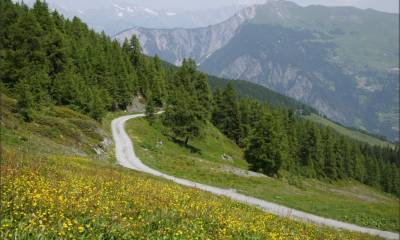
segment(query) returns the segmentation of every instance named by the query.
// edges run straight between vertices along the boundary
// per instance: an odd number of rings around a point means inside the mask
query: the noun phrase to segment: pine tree
[[[162,106],[164,101],[165,95],[164,96],[165,91],[165,87],[164,83],[165,77],[164,69],[162,67],[160,58],[156,55],[153,60],[153,62],[151,70],[152,82],[150,85],[151,90],[153,98],[157,106]]]
[[[366,176],[365,163],[365,159],[358,146],[356,146],[355,149],[355,156],[353,170],[355,179],[361,182],[364,182]]]
[[[378,187],[380,178],[379,167],[376,158],[372,156],[371,156],[366,159],[366,171],[367,175],[366,180],[366,184],[370,185],[371,186]]]
[[[102,118],[106,113],[106,105],[104,100],[107,98],[104,98],[104,92],[98,89],[91,89],[93,90],[89,90],[89,105],[88,103],[89,111],[89,115],[94,119],[100,121]]]
[[[215,126],[219,129],[222,130],[223,126],[223,122],[222,119],[223,119],[225,114],[224,113],[222,91],[219,87],[214,93],[213,100],[213,107],[211,120],[214,125]]]
[[[345,160],[344,165],[345,171],[347,178],[354,178],[355,176],[354,172],[355,152],[355,147],[353,144],[349,143],[346,145],[345,154]]]
[[[302,172],[305,176],[314,178],[318,176],[323,178],[324,174],[324,160],[322,142],[320,131],[320,129],[311,125],[305,125],[304,134],[304,141],[301,147],[300,154],[302,168]]]
[[[209,88],[206,82],[202,79],[198,79],[198,73],[196,69],[196,63],[192,60],[184,60],[182,65],[177,72],[175,76],[175,81],[171,83],[173,86],[168,98],[166,110],[163,121],[165,125],[169,127],[173,133],[175,137],[182,138],[186,146],[190,138],[192,138],[200,136],[207,123],[207,117],[205,113],[205,107],[212,104],[203,100],[207,98],[203,96],[204,90]],[[202,84],[206,84],[205,86],[201,86]]]
[[[146,117],[150,124],[152,124],[154,122],[155,118],[155,102],[150,93],[146,95],[148,96],[145,112]]]
[[[287,158],[287,142],[285,138],[284,134],[282,134],[282,130],[277,122],[273,120],[272,116],[270,114],[264,113],[264,115],[254,130],[253,134],[249,142],[249,145],[245,152],[245,157],[251,166],[251,170],[260,171],[270,176],[273,176],[277,174],[282,164]]]
[[[337,167],[337,172],[339,180],[340,179],[344,179],[346,176],[345,164],[346,158],[346,149],[347,147],[346,140],[343,136],[339,137],[339,138],[334,147],[335,151]]]
[[[28,122],[32,121],[32,115],[34,107],[34,98],[28,83],[25,81],[21,81],[16,85],[16,90],[18,94],[18,109],[24,120]]]
[[[169,98],[164,116],[163,123],[170,128],[175,137],[183,139],[184,144],[188,146],[189,139],[199,136],[204,125],[199,120],[197,113],[193,111],[193,107],[196,103],[195,99],[191,96],[183,89],[177,89]]]
[[[132,36],[129,43],[129,51],[128,51],[132,64],[136,67],[140,66],[142,63],[143,57],[142,53],[142,49],[139,41],[136,35],[132,35]]]
[[[207,75],[197,72],[195,74],[195,79],[194,86],[196,94],[198,106],[197,106],[201,117],[201,121],[202,121],[206,122],[210,120],[211,116],[210,111],[212,108],[212,96],[210,88],[208,84],[208,80]]]
[[[252,126],[252,121],[251,121],[253,113],[251,109],[251,102],[248,100],[242,100],[239,102],[240,118],[241,125],[242,131],[242,137],[240,145],[241,147],[246,146],[250,133]]]
[[[217,93],[215,99],[216,103],[214,106],[214,111],[212,119],[215,126],[223,133],[238,144],[240,144],[243,135],[242,131],[240,111],[235,89],[233,88],[232,84],[228,84],[221,93]]]
[[[330,179],[335,180],[338,178],[337,168],[337,164],[335,150],[335,144],[332,132],[331,133],[327,127],[325,130],[325,141],[324,160],[325,158],[324,167],[324,172],[326,176]]]
[[[298,170],[298,164],[297,166],[299,152],[299,148],[300,144],[298,141],[298,124],[297,124],[294,112],[291,110],[289,110],[286,115],[286,121],[285,119],[286,124],[285,128],[287,136],[288,142],[288,149],[290,149],[288,152],[288,161],[282,165],[287,170],[293,172],[297,172]]]

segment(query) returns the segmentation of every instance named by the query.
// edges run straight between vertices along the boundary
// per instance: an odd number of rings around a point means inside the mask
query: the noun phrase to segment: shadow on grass
[[[201,150],[193,146],[192,146],[189,144],[186,145],[184,141],[176,138],[169,135],[167,136],[169,140],[175,143],[184,148],[188,149],[191,153],[200,154],[201,154]]]

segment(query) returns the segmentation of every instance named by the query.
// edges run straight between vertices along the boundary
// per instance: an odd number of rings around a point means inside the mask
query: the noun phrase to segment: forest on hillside
[[[286,171],[291,174],[333,181],[341,179],[354,179],[366,184],[400,196],[400,170],[399,149],[376,147],[357,142],[311,122],[300,118],[296,111],[280,107],[273,107],[267,103],[248,99],[239,99],[233,87],[229,85],[212,93],[208,84],[207,75],[198,71],[193,60],[185,60],[178,69],[165,68],[158,57],[148,57],[143,54],[138,40],[135,36],[121,44],[102,33],[97,33],[90,29],[79,18],[67,19],[55,11],[50,11],[46,3],[37,1],[31,9],[24,4],[14,3],[10,0],[0,0],[0,75],[2,92],[18,100],[18,114],[26,121],[36,121],[31,114],[43,106],[60,105],[82,112],[99,121],[110,111],[125,110],[135,96],[143,96],[147,103],[146,112],[149,122],[155,118],[156,109],[164,107],[165,111],[161,118],[175,138],[188,146],[192,138],[201,138],[203,130],[208,122],[212,123],[223,133],[238,144],[245,152],[245,156],[252,169],[274,177],[280,177],[280,172]]]

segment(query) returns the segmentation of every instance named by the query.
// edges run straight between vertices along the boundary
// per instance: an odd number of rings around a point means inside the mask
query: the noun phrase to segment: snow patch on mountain
[[[176,16],[177,14],[178,13],[170,12],[169,12],[164,13],[168,16]]]
[[[118,6],[120,5],[114,4],[112,5],[117,9],[121,10],[125,10],[125,8]]]
[[[148,8],[144,8],[144,11],[152,15],[157,16],[159,15],[159,13],[153,10]]]

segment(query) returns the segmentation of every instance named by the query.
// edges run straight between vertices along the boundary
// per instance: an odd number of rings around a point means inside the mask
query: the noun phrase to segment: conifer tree
[[[106,105],[104,96],[104,92],[98,89],[94,88],[95,89],[89,90],[89,105],[88,103],[89,110],[89,114],[93,119],[97,120],[101,120],[104,115],[105,115],[106,111]]]
[[[338,178],[337,169],[337,164],[335,150],[334,148],[335,144],[334,140],[327,128],[327,130],[325,138],[325,152],[324,156],[325,162],[324,167],[324,174],[330,179],[335,180]]]
[[[21,81],[17,84],[16,88],[18,95],[18,99],[17,97],[18,103],[18,109],[20,113],[25,121],[30,122],[32,119],[32,114],[34,106],[34,99],[30,89],[29,84],[25,81]]]
[[[129,46],[129,54],[132,64],[137,67],[141,65],[143,60],[142,49],[139,41],[136,35],[132,35]]]
[[[193,109],[193,106],[197,104],[196,100],[185,91],[184,89],[180,88],[170,95],[165,112],[163,121],[165,125],[169,127],[176,138],[181,138],[186,146],[188,145],[189,139],[199,136],[203,125],[199,118],[197,114]]]
[[[154,99],[153,99],[151,94],[150,93],[146,95],[148,96],[146,107],[145,109],[145,113],[146,117],[150,124],[152,124],[154,122],[155,118],[155,103]]]
[[[214,111],[212,119],[215,126],[223,133],[239,145],[243,135],[242,132],[241,120],[240,113],[239,104],[237,99],[236,92],[231,84],[228,84],[221,93],[218,92],[215,98],[216,103],[214,106]]]
[[[249,142],[249,145],[245,152],[245,156],[246,160],[250,163],[251,169],[256,171],[260,171],[270,176],[273,176],[277,174],[282,164],[287,158],[287,143],[285,137],[281,134],[281,130],[277,122],[275,122],[270,114],[264,112],[264,114],[260,121],[255,128],[252,136]]]
[[[168,98],[166,110],[163,121],[165,125],[169,127],[173,133],[175,137],[183,139],[186,146],[190,138],[192,138],[200,136],[208,121],[204,107],[210,106],[211,102],[206,102],[207,97],[204,97],[205,89],[209,88],[207,83],[203,79],[199,79],[199,75],[196,69],[196,63],[192,60],[184,60],[182,65],[175,75],[175,81],[171,83],[173,86]],[[207,84],[204,86],[200,86],[203,84]]]

